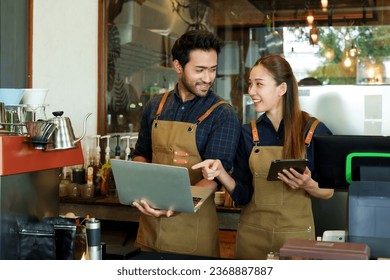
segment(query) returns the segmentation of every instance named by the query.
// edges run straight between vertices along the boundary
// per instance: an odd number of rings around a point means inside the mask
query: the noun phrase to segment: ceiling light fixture
[[[319,32],[317,28],[316,27],[312,27],[314,28],[311,28],[310,33],[310,43],[313,45],[318,44],[319,34]]]
[[[328,4],[328,0],[321,0],[321,3],[322,11],[326,12],[327,10]]]
[[[332,61],[334,57],[334,50],[332,49],[326,49],[324,53],[325,56],[328,61]]]
[[[346,50],[345,54],[345,58],[343,63],[345,67],[349,68],[350,66],[351,68],[352,62],[352,61],[350,57],[349,56],[349,51]]]
[[[314,21],[314,18],[313,13],[311,9],[309,9],[307,13],[307,22],[309,26],[313,26],[312,25]]]

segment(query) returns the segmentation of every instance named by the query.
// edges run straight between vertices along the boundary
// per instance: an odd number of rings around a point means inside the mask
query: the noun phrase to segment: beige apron
[[[258,134],[255,122],[253,122],[252,127],[253,140],[255,144],[252,150],[249,160],[249,164],[253,177],[254,194],[249,204],[244,207],[241,212],[239,225],[237,233],[236,250],[236,259],[266,259],[268,252],[278,252],[286,240],[291,239],[314,239],[315,232],[310,197],[304,190],[293,190],[279,181],[268,181],[266,179],[271,161],[282,158],[282,146],[258,146]]]
[[[216,257],[220,257],[218,236],[219,232],[218,222],[214,200],[214,195],[211,195],[196,213],[177,213],[172,217],[164,217],[156,218],[141,214],[137,238],[137,242],[141,245],[142,250],[149,251],[167,252]],[[168,95],[167,92],[161,102],[158,109],[156,118],[153,123],[152,128],[152,143],[153,155],[152,162],[156,163],[188,167],[190,175],[191,184],[194,184],[202,179],[201,170],[192,170],[191,166],[198,163],[202,160],[197,149],[196,140],[196,132],[197,124],[205,119],[216,107],[225,102],[219,102],[214,105],[203,115],[199,118],[196,124],[191,123],[172,121],[157,120]]]

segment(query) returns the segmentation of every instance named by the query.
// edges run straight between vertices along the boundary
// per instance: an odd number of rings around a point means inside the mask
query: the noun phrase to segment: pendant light
[[[321,0],[321,3],[322,11],[325,12],[327,11],[328,4],[328,0]]]
[[[319,36],[319,32],[317,27],[313,26],[310,30],[310,42],[313,46],[314,45],[318,44]]]

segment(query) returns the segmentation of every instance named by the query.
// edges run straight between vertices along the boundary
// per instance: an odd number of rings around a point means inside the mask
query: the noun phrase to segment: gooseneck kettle
[[[60,150],[65,149],[76,148],[79,141],[83,139],[86,133],[86,124],[88,117],[93,113],[89,113],[84,117],[83,126],[83,132],[80,138],[75,137],[72,126],[70,118],[62,116],[64,112],[62,110],[53,112],[54,117],[48,120],[48,121],[53,123],[57,125],[57,129],[53,133],[49,142],[53,142],[47,146],[47,150]]]

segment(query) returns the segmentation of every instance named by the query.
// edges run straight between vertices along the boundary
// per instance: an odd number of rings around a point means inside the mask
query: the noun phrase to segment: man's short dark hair
[[[171,55],[172,53],[172,60],[178,60],[183,69],[189,60],[189,55],[190,51],[199,49],[207,51],[213,48],[217,52],[217,56],[220,52],[222,47],[222,42],[212,33],[206,30],[192,30],[185,33],[179,38],[177,39],[172,48]]]

